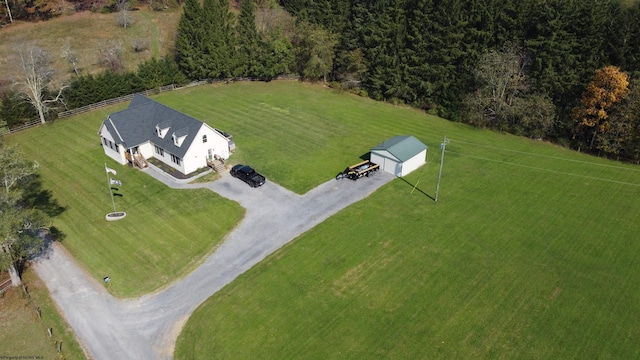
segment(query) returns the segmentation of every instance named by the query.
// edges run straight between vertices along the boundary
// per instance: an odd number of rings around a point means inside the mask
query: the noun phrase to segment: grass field
[[[72,68],[61,55],[62,48],[68,43],[77,54],[79,62],[80,74],[96,73],[103,70],[98,63],[98,48],[102,42],[114,40],[122,46],[124,67],[129,70],[135,70],[138,64],[153,57],[161,57],[170,53],[175,46],[175,33],[181,13],[180,9],[167,10],[160,12],[141,7],[140,11],[131,11],[135,25],[125,29],[117,26],[117,14],[103,14],[84,12],[61,16],[45,22],[29,23],[20,23],[4,26],[0,31],[0,80],[10,80],[15,72],[15,59],[16,47],[28,44],[37,45],[48,51],[53,62],[52,66],[56,70],[55,83],[67,83],[72,74]],[[149,45],[148,50],[135,53],[131,42],[138,39],[146,39]]]
[[[27,290],[26,295],[21,287],[8,289],[4,294],[0,295],[0,343],[3,347],[0,351],[0,357],[13,358],[28,358],[59,359],[58,344],[62,343],[61,347],[62,355],[67,359],[85,359],[84,354],[76,341],[74,333],[60,316],[49,296],[46,287],[32,271],[28,270],[23,274],[23,280]],[[52,337],[48,336],[48,329],[52,329]],[[39,316],[36,309],[41,311]]]
[[[53,220],[53,225],[64,234],[63,243],[70,253],[84,265],[95,278],[100,279],[107,275],[112,279],[109,289],[116,296],[137,296],[153,291],[187,273],[203,260],[243,216],[244,211],[237,203],[229,201],[206,189],[192,190],[173,190],[140,171],[122,166],[105,157],[97,131],[100,124],[107,114],[128,104],[68,119],[23,132],[11,137],[29,157],[39,162],[44,188],[51,190],[52,196],[65,210]],[[124,183],[114,201],[118,210],[127,212],[127,218],[114,222],[105,222],[105,215],[113,210],[104,165],[118,170],[116,178]]]
[[[346,209],[259,264],[206,302],[188,321],[176,345],[175,359],[220,358],[308,358],[313,359],[414,358],[636,358],[640,356],[640,289],[638,285],[640,246],[637,241],[640,186],[639,168],[587,156],[541,142],[471,128],[403,108],[296,82],[255,83],[195,87],[165,94],[154,99],[232,133],[238,149],[231,162],[249,162],[271,180],[301,194],[329,179],[392,135],[412,134],[429,146],[427,164],[404,179],[396,179],[369,198]],[[217,231],[223,235],[240,215],[240,209],[211,194],[169,191],[135,170],[120,169],[124,197],[115,201],[130,214],[121,225],[101,221],[110,206],[102,167],[104,159],[96,132],[99,123],[114,107],[19,134],[10,138],[41,163],[44,184],[67,210],[54,223],[67,235],[63,243],[97,278],[112,270],[114,293],[133,295],[159,287],[190,269],[215,245],[196,243],[188,256],[172,254],[200,234],[191,234],[173,244],[150,235],[163,235],[212,218],[211,213],[229,208],[238,213]],[[449,138],[438,202],[433,202],[440,156],[439,145],[445,135]],[[145,290],[131,287],[143,279],[156,281]],[[194,259],[171,269],[165,261]],[[200,212],[184,205],[168,208],[167,204],[196,204]],[[158,223],[158,213],[171,222]]]
[[[405,179],[398,179],[366,199],[325,222],[269,258],[203,304],[189,320],[177,342],[175,359],[231,358],[235,359],[274,358],[342,359],[523,358],[574,359],[595,358],[624,359],[640,357],[640,289],[637,282],[640,271],[639,217],[640,173],[639,168],[590,157],[548,144],[470,128],[412,111],[301,84],[235,84],[211,91],[194,90],[161,96],[162,101],[213,121],[235,135],[242,154],[275,181],[301,193],[330,177],[385,138],[400,134],[413,134],[429,146],[428,164]],[[440,157],[439,144],[444,134],[451,139],[445,158],[439,202],[432,202]]]

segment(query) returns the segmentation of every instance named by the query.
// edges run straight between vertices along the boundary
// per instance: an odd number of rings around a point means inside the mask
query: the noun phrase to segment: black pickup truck
[[[239,164],[234,166],[233,166],[230,172],[231,175],[242,180],[252,187],[258,187],[264,184],[266,180],[264,176],[258,173],[252,168],[246,165]]]

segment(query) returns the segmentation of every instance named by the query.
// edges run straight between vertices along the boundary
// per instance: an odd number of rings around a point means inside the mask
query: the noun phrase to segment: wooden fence
[[[134,94],[131,94],[119,97],[101,101],[97,103],[66,111],[58,113],[58,119],[61,119],[75,115],[91,111],[111,105],[131,100],[134,96]],[[177,88],[172,84],[155,89],[147,90],[140,93],[146,96],[152,95],[167,91],[171,91]]]
[[[8,134],[13,133],[37,126],[41,124],[41,120],[35,120],[21,125],[17,127],[9,129],[8,127],[0,128],[0,136],[3,136]]]
[[[0,292],[4,291],[4,290],[12,285],[12,283],[11,279],[6,279],[5,281],[1,282],[0,283]]]

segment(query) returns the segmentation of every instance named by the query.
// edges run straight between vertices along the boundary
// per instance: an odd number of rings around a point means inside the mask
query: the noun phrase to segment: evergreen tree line
[[[180,68],[188,78],[196,80],[242,77],[269,80],[281,74],[290,73],[294,62],[292,44],[278,29],[267,32],[258,32],[255,19],[255,5],[253,1],[241,1],[240,13],[237,18],[229,12],[229,0],[204,0],[201,6],[198,0],[186,0],[183,14],[178,26],[176,41],[176,60]]]
[[[634,79],[640,76],[640,7],[639,1],[602,0],[422,0],[280,0],[280,4],[300,21],[309,21],[337,35],[337,44],[334,49],[335,58],[329,77],[343,86],[356,87],[375,99],[409,104],[450,119],[538,138],[553,139],[573,146],[612,153],[596,147],[592,136],[584,136],[582,122],[574,116],[574,109],[581,106],[581,97],[598,69],[614,65]],[[632,80],[627,95],[638,93]],[[631,149],[615,155],[631,156]]]

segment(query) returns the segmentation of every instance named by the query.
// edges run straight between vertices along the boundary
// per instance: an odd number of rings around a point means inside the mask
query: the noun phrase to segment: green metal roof
[[[428,147],[413,136],[396,136],[376,146],[371,149],[372,152],[378,150],[383,151],[387,151],[399,161],[402,162],[406,161],[418,154]]]

